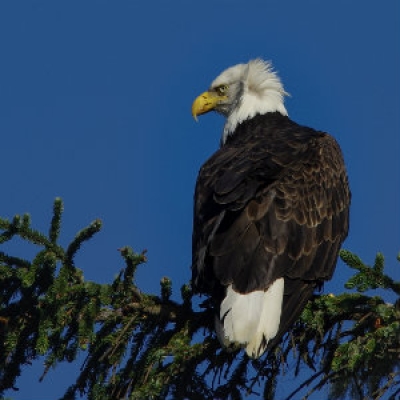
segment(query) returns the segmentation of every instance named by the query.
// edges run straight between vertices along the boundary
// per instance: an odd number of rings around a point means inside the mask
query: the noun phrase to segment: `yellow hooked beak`
[[[221,100],[227,99],[227,97],[219,95],[214,92],[206,91],[197,97],[194,101],[192,105],[192,115],[197,122],[197,116],[208,112],[214,109],[218,105]]]

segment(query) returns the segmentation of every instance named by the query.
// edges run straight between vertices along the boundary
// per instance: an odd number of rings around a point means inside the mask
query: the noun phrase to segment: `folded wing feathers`
[[[332,276],[340,246],[347,235],[350,197],[346,172],[340,149],[334,139],[328,135],[296,124],[278,113],[267,113],[250,119],[237,127],[235,134],[230,136],[224,146],[213,155],[201,169],[197,183],[194,229],[194,253],[193,282],[196,291],[213,295],[215,287],[214,279],[226,293],[218,293],[216,307],[220,301],[220,296],[225,294],[215,322],[218,337],[224,346],[239,343],[251,357],[258,357],[269,347],[273,346],[295,321],[317,285]],[[296,281],[299,291],[287,291],[291,288],[290,280]]]

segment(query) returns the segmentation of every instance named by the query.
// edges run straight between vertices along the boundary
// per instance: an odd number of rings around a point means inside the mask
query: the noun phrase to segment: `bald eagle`
[[[286,93],[278,76],[269,62],[258,59],[228,68],[215,79],[208,90],[195,99],[192,108],[193,118],[213,110],[223,115],[226,119],[219,149],[201,167],[195,188],[193,240],[192,283],[194,292],[211,296],[216,313],[214,328],[223,347],[241,345],[250,357],[258,358],[267,350],[276,345],[297,319],[316,288],[332,277],[341,245],[348,233],[350,194],[345,166],[340,148],[335,139],[326,133],[299,125],[288,118],[283,100]]]

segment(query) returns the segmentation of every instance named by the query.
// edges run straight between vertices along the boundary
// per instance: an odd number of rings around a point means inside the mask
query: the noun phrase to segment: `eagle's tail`
[[[217,335],[221,343],[224,347],[228,347],[232,344],[239,344],[244,347],[248,355],[253,358],[259,358],[268,346],[269,341],[275,337],[279,331],[284,291],[284,278],[278,278],[266,291],[260,290],[245,294],[241,294],[235,291],[230,284],[227,288],[226,295],[220,306],[219,315],[216,319],[216,329]]]

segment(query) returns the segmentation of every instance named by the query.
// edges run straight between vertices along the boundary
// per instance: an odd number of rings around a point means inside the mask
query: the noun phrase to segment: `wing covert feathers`
[[[306,303],[311,296],[316,285],[332,276],[340,247],[348,232],[350,195],[347,176],[340,148],[334,139],[327,134],[297,125],[288,118],[275,112],[254,117],[238,126],[235,132],[226,142],[201,168],[196,185],[194,214],[192,282],[195,291],[212,295],[218,308],[221,302],[221,313],[232,295],[229,289],[239,296],[256,291],[265,291],[280,278],[285,278],[285,291],[280,326],[276,338],[280,337],[295,321]],[[293,297],[286,289],[286,280],[299,291]],[[250,353],[259,354],[249,340],[244,342],[253,349]],[[225,332],[228,337],[232,336],[227,325]],[[227,323],[231,318],[224,316]]]

